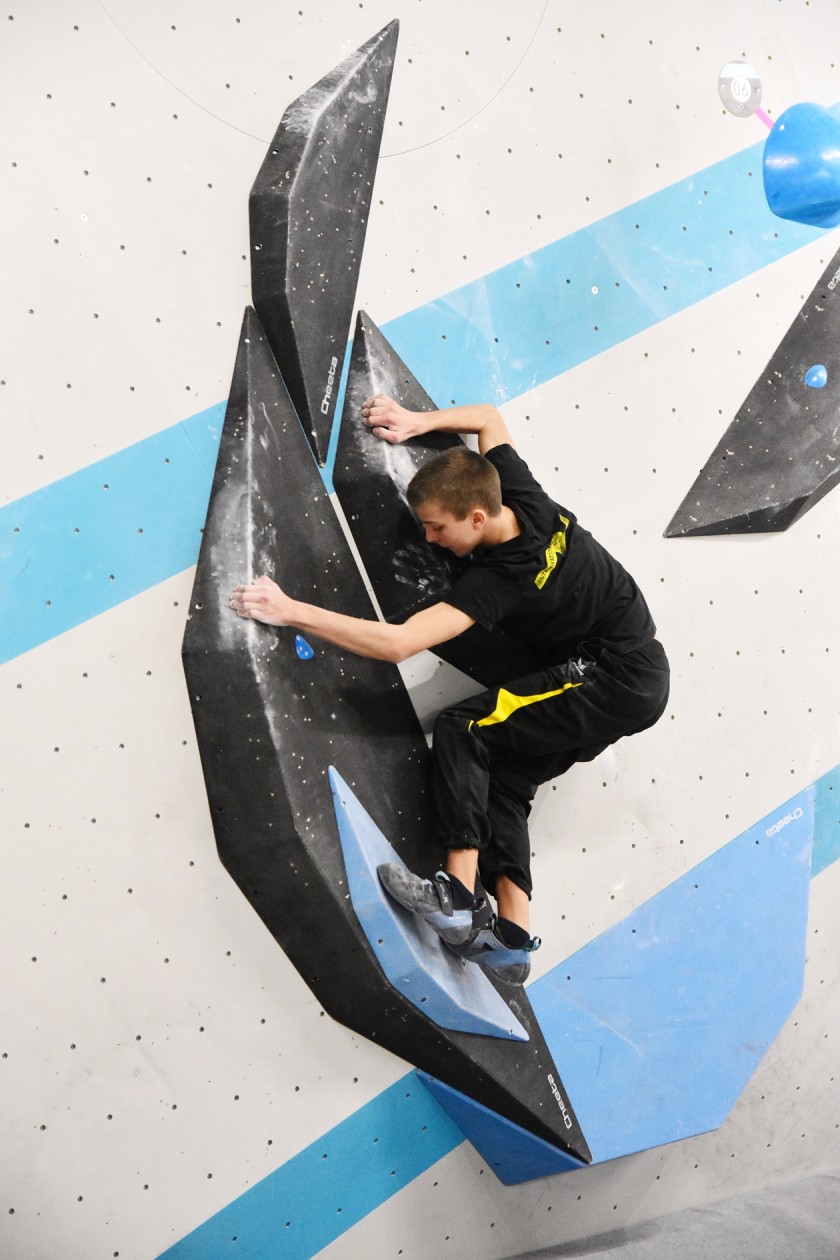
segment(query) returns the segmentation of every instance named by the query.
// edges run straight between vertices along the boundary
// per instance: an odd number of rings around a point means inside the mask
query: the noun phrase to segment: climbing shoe
[[[441,870],[431,879],[425,879],[412,873],[402,863],[389,863],[378,866],[377,871],[380,881],[390,897],[403,907],[417,914],[430,924],[446,944],[458,946],[468,941],[474,930],[473,916],[483,903],[483,899],[472,898],[472,904],[467,907],[455,906],[471,896],[462,884]]]
[[[542,944],[539,937],[529,937],[524,929],[520,929],[505,920],[503,924],[494,916],[488,924],[476,930],[461,944],[449,943],[454,952],[464,959],[475,963],[485,971],[508,983],[523,984],[529,975],[531,964],[530,956]]]

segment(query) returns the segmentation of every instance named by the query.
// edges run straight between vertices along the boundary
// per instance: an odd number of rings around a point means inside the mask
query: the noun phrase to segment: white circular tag
[[[748,62],[738,61],[725,64],[719,75],[718,86],[720,98],[728,111],[739,117],[746,117],[754,113],[760,104],[762,92],[761,82],[755,69]]]

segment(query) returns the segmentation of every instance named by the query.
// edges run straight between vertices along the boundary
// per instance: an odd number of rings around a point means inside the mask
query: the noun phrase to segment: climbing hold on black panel
[[[305,661],[310,660],[314,657],[314,651],[312,647],[304,637],[299,634],[295,636],[295,648],[298,658]]]
[[[840,428],[837,420],[840,404],[836,383],[840,380],[840,254],[838,250],[665,531],[666,537],[783,531],[821,499],[840,480]]]
[[[301,96],[285,112],[252,188],[250,199],[251,268],[253,302],[302,423],[320,463],[325,460],[352,315],[400,25],[395,20]]]
[[[228,605],[232,587],[265,573],[295,596],[355,617],[374,618],[373,608],[256,314],[250,309],[245,315],[184,642],[184,663],[219,855],[226,868],[326,1010],[337,1019],[503,1117],[582,1161],[590,1152],[573,1112],[559,1113],[550,1082],[561,1079],[523,988],[484,976],[470,989],[493,996],[470,1031],[440,1026],[421,998],[416,1003],[388,979],[353,902],[364,908],[364,862],[349,873],[343,854],[329,776],[330,764],[365,802],[364,818],[344,789],[344,823],[352,822],[348,846],[364,842],[369,823],[412,870],[434,870],[441,855],[434,849],[426,782],[428,749],[397,666],[348,653],[327,643],[318,646],[317,668],[302,668],[293,646],[295,632],[239,617]],[[424,990],[427,982],[420,965],[413,973]]]
[[[815,364],[807,371],[804,377],[804,383],[810,387],[818,389],[824,388],[827,383],[827,370],[824,364]]]
[[[421,526],[405,498],[405,489],[417,470],[431,456],[462,442],[458,435],[435,431],[397,445],[375,438],[362,421],[362,403],[376,393],[385,393],[412,411],[435,410],[434,403],[367,314],[360,311],[357,320],[333,474],[335,488],[385,619],[396,622],[445,596],[462,562],[441,548],[426,543]],[[540,666],[523,647],[499,631],[489,632],[476,625],[464,634],[433,649],[442,659],[489,686],[537,672]]]

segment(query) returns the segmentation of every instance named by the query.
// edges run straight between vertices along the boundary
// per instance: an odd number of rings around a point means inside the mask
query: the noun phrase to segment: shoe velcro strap
[[[440,899],[441,908],[444,914],[448,916],[453,916],[454,908],[452,893],[452,889],[448,879],[444,872],[438,872],[435,876],[434,883]]]

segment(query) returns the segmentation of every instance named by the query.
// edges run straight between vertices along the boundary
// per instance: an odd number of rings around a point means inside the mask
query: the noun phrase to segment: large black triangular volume
[[[395,20],[301,96],[285,112],[250,193],[251,274],[253,302],[318,461],[325,460],[343,360],[351,322],[400,24]]]
[[[838,250],[667,527],[665,537],[783,531],[821,499],[840,479],[840,254]]]
[[[548,1077],[560,1078],[523,987],[493,982],[530,1038],[527,1042],[446,1030],[434,1023],[388,981],[352,908],[329,778],[331,764],[366,802],[373,820],[409,866],[422,872],[436,869],[427,787],[428,750],[397,667],[314,641],[302,653],[294,631],[240,619],[228,606],[230,590],[241,581],[267,572],[294,596],[356,617],[373,618],[372,605],[255,312],[246,310],[183,646],[183,659],[217,845],[223,864],[325,1009],[336,1019],[532,1133],[588,1162],[590,1153],[576,1120],[570,1129],[552,1093]]]
[[[458,562],[442,549],[425,543],[423,532],[404,494],[415,472],[433,455],[462,441],[457,435],[434,431],[395,446],[374,437],[362,421],[362,402],[373,394],[385,393],[413,412],[435,410],[435,404],[365,311],[358,314],[334,468],[334,486],[385,619],[400,622],[412,613],[445,596],[458,572]],[[433,649],[441,658],[488,686],[536,673],[541,665],[506,635],[474,626],[465,634]]]

